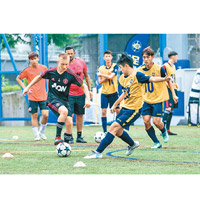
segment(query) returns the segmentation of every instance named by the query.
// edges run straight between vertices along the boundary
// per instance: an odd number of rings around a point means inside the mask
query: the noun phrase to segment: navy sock
[[[164,126],[163,129],[160,130],[163,134],[166,130]]]
[[[121,136],[118,137],[120,138],[125,142],[128,144],[130,145],[128,146],[133,146],[134,145],[134,141],[133,140],[125,130],[123,130],[123,132]]]
[[[64,125],[66,123],[62,122],[57,122],[56,135],[56,137],[61,137],[61,133]]]
[[[102,126],[104,134],[106,131],[107,133],[107,117],[103,117],[101,118],[102,120]]]
[[[112,143],[113,140],[115,136],[110,133],[109,131],[101,142],[96,150],[97,152],[102,153],[107,146]]]
[[[158,143],[159,141],[156,136],[155,133],[155,129],[154,131],[153,125],[150,129],[146,130],[146,131],[151,139],[152,139],[154,143]]]
[[[77,132],[77,136],[78,138],[81,137],[82,133],[83,132]]]
[[[170,115],[170,111],[166,110],[165,110],[163,118],[163,122],[165,127],[166,127],[167,122]]]
[[[166,127],[167,130],[170,130],[170,126],[173,113],[171,111],[167,120]]]

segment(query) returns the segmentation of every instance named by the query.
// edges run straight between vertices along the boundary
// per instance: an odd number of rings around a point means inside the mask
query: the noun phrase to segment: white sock
[[[41,124],[40,127],[40,132],[39,130],[40,134],[44,134],[45,129],[46,129],[47,124]]]
[[[34,133],[34,134],[37,138],[38,134],[39,136],[38,127],[32,127],[32,129]]]

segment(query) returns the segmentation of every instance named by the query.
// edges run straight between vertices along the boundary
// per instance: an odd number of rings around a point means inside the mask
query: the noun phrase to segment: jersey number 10
[[[154,91],[153,83],[151,82],[149,83],[145,83],[145,91],[147,94],[147,91],[151,93]]]

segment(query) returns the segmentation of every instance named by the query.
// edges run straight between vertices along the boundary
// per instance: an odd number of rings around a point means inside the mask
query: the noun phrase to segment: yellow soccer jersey
[[[146,83],[142,85],[144,102],[151,104],[153,104],[163,102],[169,99],[169,96],[167,86],[165,81],[161,82],[154,82]],[[147,69],[145,65],[140,66],[137,70],[149,76],[161,77],[165,77],[165,69],[160,66],[156,64],[152,64],[154,65],[150,68],[152,69]]]
[[[99,72],[103,74],[110,75],[111,73],[115,73],[116,74],[112,80],[106,80],[106,81],[102,83],[102,88],[101,93],[104,94],[112,94],[118,92],[117,74],[118,70],[118,65],[115,63],[113,63],[110,68],[108,68],[104,65],[99,67]]]
[[[174,86],[174,90],[175,88],[177,91],[178,87],[178,86],[176,82],[176,69],[174,64],[173,66],[168,62],[164,64],[163,67],[166,71],[167,75],[172,77],[172,82]]]
[[[119,79],[119,83],[121,84],[122,88],[123,91],[126,95],[124,99],[121,103],[121,107],[133,110],[136,110],[141,108],[143,104],[142,89],[140,82],[141,83],[148,83],[150,77],[140,72],[133,71],[133,73],[127,77],[122,74]]]

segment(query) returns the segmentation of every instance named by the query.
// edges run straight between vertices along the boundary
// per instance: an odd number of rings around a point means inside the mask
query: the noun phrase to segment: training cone
[[[1,157],[6,158],[13,158],[14,156],[10,153],[6,153]]]
[[[74,166],[75,167],[85,167],[86,165],[82,162],[81,161],[77,162]]]

